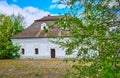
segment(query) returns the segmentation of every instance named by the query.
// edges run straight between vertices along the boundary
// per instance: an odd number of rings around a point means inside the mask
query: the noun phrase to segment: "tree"
[[[70,11],[66,14],[64,18],[62,18],[55,22],[55,24],[61,24],[58,26],[65,30],[61,31],[64,32],[67,28],[67,32],[69,36],[70,36],[68,40],[63,41],[62,39],[64,39],[64,36],[58,40],[56,41],[51,41],[57,44],[61,47],[65,49],[66,49],[66,54],[69,55],[75,52],[77,52],[77,55],[76,60],[79,60],[79,64],[78,65],[74,65],[73,68],[75,68],[77,72],[74,72],[71,76],[74,78],[119,78],[120,76],[120,33],[119,29],[120,31],[120,1],[118,0],[61,0],[61,3],[67,5]],[[85,64],[90,63],[89,67]]]
[[[20,56],[18,52],[19,50],[19,46],[17,45],[15,45],[11,42],[10,37],[20,32],[24,29],[22,25],[21,25],[19,20],[21,20],[17,17],[14,17],[14,20],[12,17],[3,15],[1,13],[0,18],[0,58],[6,58],[4,59],[13,58],[18,58]]]

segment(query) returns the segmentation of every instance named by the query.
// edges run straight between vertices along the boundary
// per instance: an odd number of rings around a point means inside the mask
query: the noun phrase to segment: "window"
[[[42,23],[41,26],[43,26],[43,27],[48,25],[45,24],[47,23]]]
[[[51,49],[51,58],[55,58],[55,49]]]
[[[22,48],[21,50],[23,51],[20,53],[25,54],[25,50]]]
[[[46,29],[45,25],[43,28]]]
[[[35,48],[35,54],[38,54],[38,48]]]
[[[46,23],[42,23],[41,26],[41,30],[43,30],[47,28],[47,24]]]

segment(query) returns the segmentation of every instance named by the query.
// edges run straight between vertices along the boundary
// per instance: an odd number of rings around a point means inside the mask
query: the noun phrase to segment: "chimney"
[[[48,16],[51,16],[49,13]]]

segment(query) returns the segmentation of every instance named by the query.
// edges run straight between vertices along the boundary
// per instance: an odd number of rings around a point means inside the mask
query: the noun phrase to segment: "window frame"
[[[38,55],[39,53],[39,49],[37,48],[35,48],[35,54]]]
[[[22,55],[26,54],[25,53],[25,49],[23,47],[21,50]]]

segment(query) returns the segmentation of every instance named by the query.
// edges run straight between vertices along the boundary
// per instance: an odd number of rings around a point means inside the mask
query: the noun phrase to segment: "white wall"
[[[66,55],[65,54],[65,50],[62,50],[61,47],[60,49],[58,45],[52,43],[47,39],[49,38],[27,38],[29,39],[25,38],[26,39],[11,39],[14,44],[16,44],[16,43],[20,45],[22,49],[23,47],[25,51],[25,54],[22,54],[20,49],[20,51],[19,51],[21,55],[20,59],[21,57],[21,59],[28,58],[40,59],[51,58],[51,54],[50,50],[53,49],[55,49],[55,55],[56,53],[55,57],[58,58],[71,58],[76,56],[74,55],[68,55],[70,56]],[[35,48],[38,48],[39,50],[39,54],[35,54]]]

